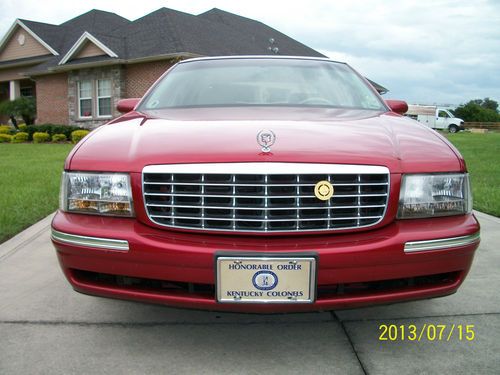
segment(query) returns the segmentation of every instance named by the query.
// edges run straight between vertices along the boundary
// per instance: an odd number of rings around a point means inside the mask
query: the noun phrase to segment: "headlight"
[[[468,174],[417,174],[413,175],[403,175],[399,201],[398,218],[416,218],[442,216],[456,215],[470,213],[472,209],[472,196],[470,187]]]
[[[132,196],[130,185],[130,178],[129,174],[72,172],[63,172],[61,190],[60,208],[64,211],[115,216],[133,216]]]

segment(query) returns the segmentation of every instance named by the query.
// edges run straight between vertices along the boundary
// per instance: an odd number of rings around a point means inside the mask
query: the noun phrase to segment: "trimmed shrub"
[[[64,142],[68,139],[67,138],[65,134],[55,134],[53,135],[52,136],[52,142],[56,143],[60,142]]]
[[[12,139],[13,136],[9,134],[0,133],[0,143],[10,143]]]
[[[10,134],[12,132],[13,128],[9,125],[0,125],[0,134]]]
[[[85,130],[76,130],[71,133],[71,139],[73,143],[77,143],[82,139],[88,134],[89,134],[89,131]]]
[[[33,142],[36,143],[42,143],[50,141],[51,138],[49,134],[45,132],[35,132],[33,135]]]
[[[27,131],[28,127],[26,124],[20,124],[19,126],[18,124],[19,131],[25,132],[29,132]]]
[[[25,132],[19,132],[14,135],[11,140],[11,143],[21,143],[28,142],[29,135]]]
[[[33,134],[36,132],[43,132],[47,133],[51,136],[55,134],[64,134],[68,140],[71,138],[71,133],[76,130],[83,130],[83,128],[74,126],[65,125],[45,124],[40,125],[31,125],[27,126],[25,130],[21,130],[29,133],[29,140],[33,140]]]

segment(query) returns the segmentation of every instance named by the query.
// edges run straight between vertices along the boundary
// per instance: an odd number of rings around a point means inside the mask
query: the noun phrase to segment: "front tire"
[[[448,129],[450,133],[457,133],[459,130],[458,126],[457,126],[453,124],[451,125],[450,125]]]

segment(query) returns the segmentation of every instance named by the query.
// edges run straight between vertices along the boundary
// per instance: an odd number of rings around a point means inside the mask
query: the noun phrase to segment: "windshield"
[[[178,64],[155,86],[142,103],[139,110],[154,110],[172,108],[201,107],[254,106],[294,106],[351,108],[377,110],[386,110],[381,100],[353,70],[345,64],[319,60],[292,59],[236,58],[230,59],[198,60]]]

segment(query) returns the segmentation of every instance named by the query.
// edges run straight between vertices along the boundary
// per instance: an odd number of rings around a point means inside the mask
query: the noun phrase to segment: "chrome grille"
[[[246,232],[281,232],[337,230],[371,226],[381,221],[385,213],[389,194],[389,171],[386,167],[323,164],[272,163],[223,163],[219,164],[182,164],[145,167],[143,171],[143,193],[147,214],[152,221],[163,226],[194,229]],[[314,194],[315,183],[323,180],[329,181],[335,189],[333,197],[326,201],[319,200]]]

